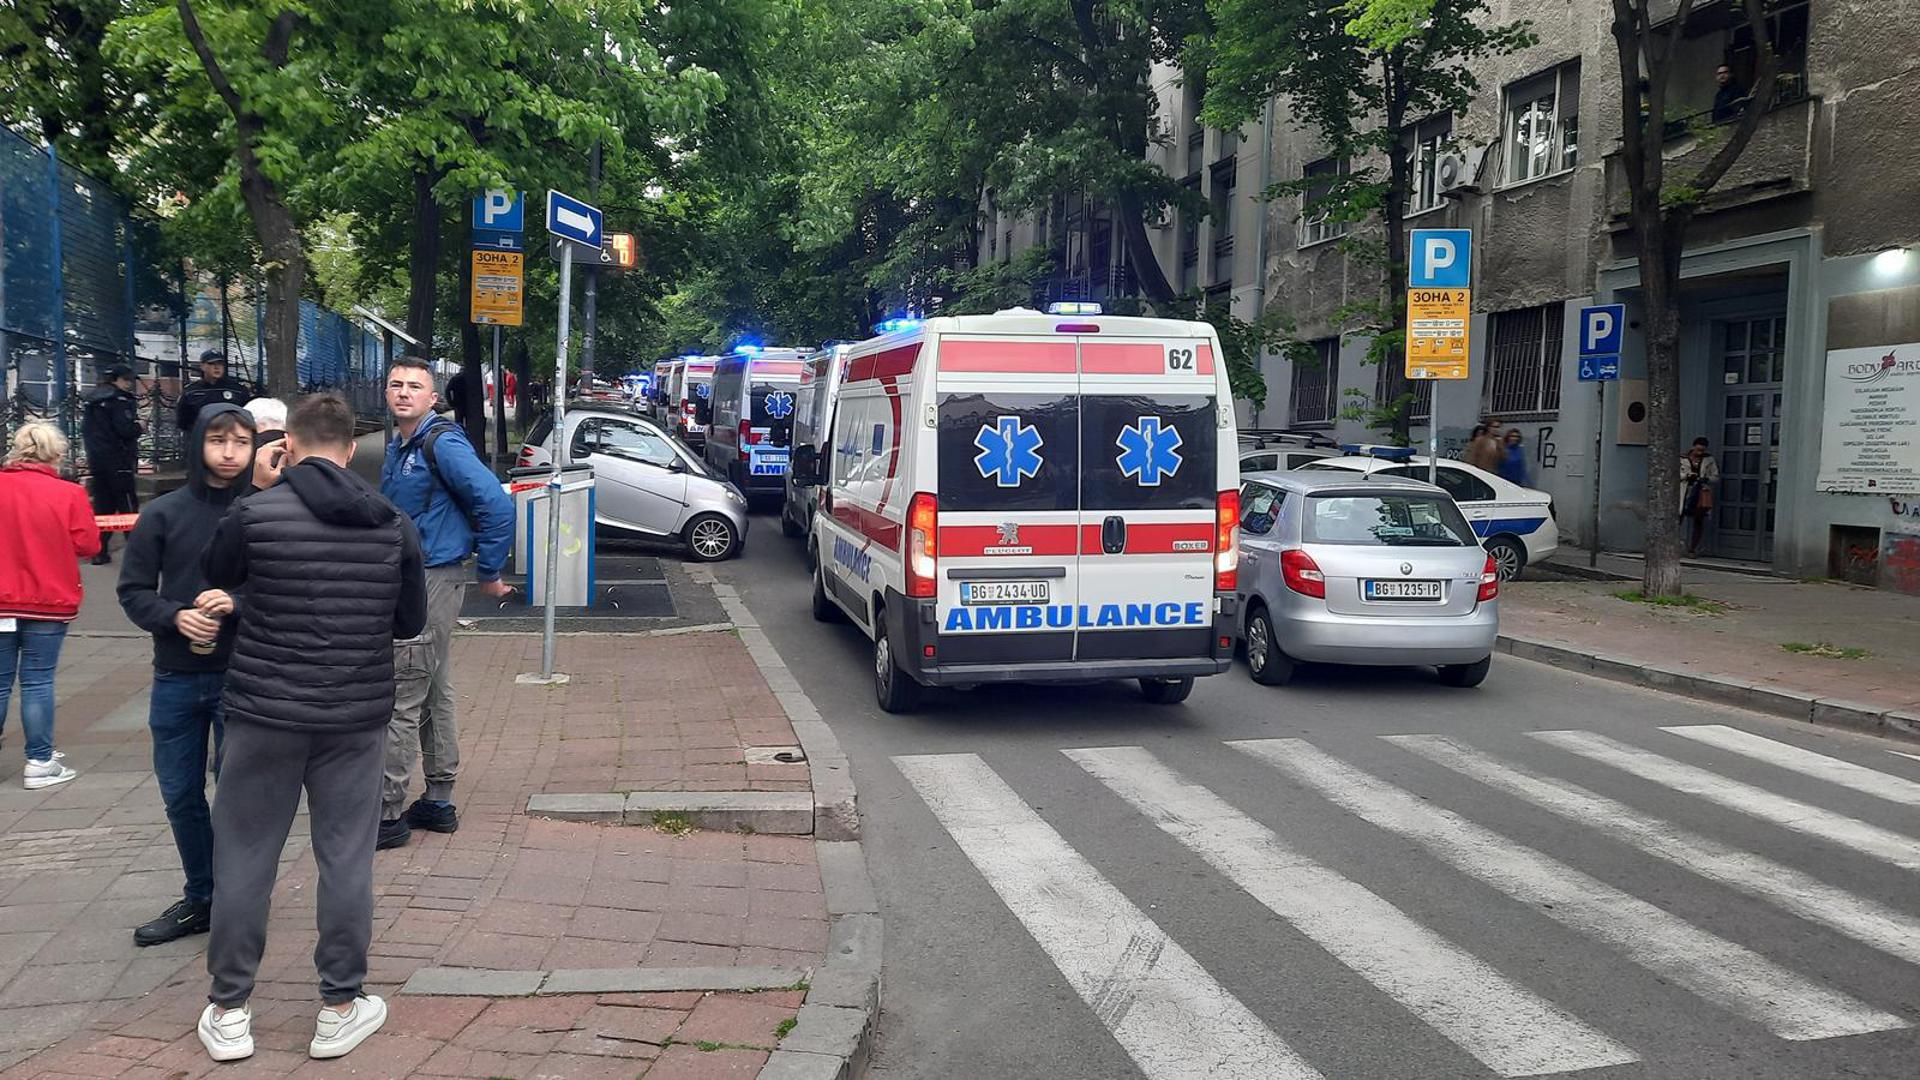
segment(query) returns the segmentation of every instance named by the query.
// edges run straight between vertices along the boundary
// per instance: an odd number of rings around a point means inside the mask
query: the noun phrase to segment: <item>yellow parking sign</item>
[[[1407,378],[1416,380],[1439,379],[1468,379],[1471,290],[1466,288],[1429,288],[1408,289],[1405,358]]]
[[[482,325],[521,326],[522,320],[524,253],[475,248],[472,253],[471,322]]]

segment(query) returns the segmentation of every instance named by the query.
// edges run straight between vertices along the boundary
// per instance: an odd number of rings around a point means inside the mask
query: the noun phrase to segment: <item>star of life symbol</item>
[[[1009,546],[1018,545],[1020,541],[1019,531],[1020,525],[1014,522],[1007,522],[998,524],[999,544]]]
[[[696,396],[703,399],[710,398],[712,390],[710,384],[696,384],[695,389]]]
[[[1023,424],[1018,416],[999,416],[994,423],[981,427],[973,443],[981,452],[973,459],[982,478],[992,479],[1001,487],[1017,487],[1023,478],[1035,476],[1044,462],[1039,451],[1045,440],[1032,424]]]
[[[1184,441],[1177,429],[1163,425],[1159,417],[1144,416],[1121,430],[1115,442],[1121,451],[1116,462],[1124,476],[1135,478],[1142,486],[1157,487],[1164,478],[1176,476],[1184,460],[1178,449]]]
[[[764,405],[766,413],[774,419],[784,419],[792,414],[794,407],[794,398],[792,394],[782,391],[775,391],[767,395]]]

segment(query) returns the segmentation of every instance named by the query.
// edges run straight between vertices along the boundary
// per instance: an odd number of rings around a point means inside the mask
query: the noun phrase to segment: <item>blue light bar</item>
[[[1046,313],[1054,315],[1095,316],[1104,314],[1103,305],[1097,302],[1085,301],[1053,302],[1047,306]]]
[[[755,344],[741,344],[734,347],[734,352],[744,355],[751,356],[759,354],[763,351],[763,347]]]
[[[1373,458],[1386,461],[1405,462],[1411,460],[1415,453],[1414,448],[1372,444],[1342,444],[1340,448],[1347,455]]]
[[[876,335],[882,335],[915,329],[922,325],[922,320],[909,317],[896,317],[887,319],[875,325],[873,329]]]

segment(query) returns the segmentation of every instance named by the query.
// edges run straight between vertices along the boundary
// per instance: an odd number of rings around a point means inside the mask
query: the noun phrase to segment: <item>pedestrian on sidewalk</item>
[[[1517,428],[1511,428],[1506,431],[1497,474],[1510,482],[1523,487],[1529,486],[1527,455],[1523,440],[1523,433]]]
[[[254,438],[255,454],[251,486],[256,491],[265,490],[277,482],[286,457],[285,434],[287,406],[278,399],[267,397],[256,397],[247,402],[245,407],[255,420],[257,429]]]
[[[221,403],[200,410],[188,447],[186,485],[153,501],[138,519],[128,541],[116,593],[129,620],[152,635],[154,672],[148,713],[154,771],[185,878],[182,898],[133,932],[136,946],[152,946],[208,931],[213,889],[213,839],[206,785],[210,751],[216,777],[220,773],[224,732],[221,692],[234,637],[231,597],[210,587],[201,569],[201,557],[222,518],[248,487],[255,429],[251,415],[237,406]]]
[[[1480,428],[1479,435],[1470,442],[1463,457],[1465,463],[1488,472],[1497,472],[1503,453],[1503,436],[1500,421],[1488,417]]]
[[[240,405],[254,396],[247,384],[229,375],[226,356],[218,350],[206,350],[199,356],[200,378],[189,382],[182,392],[176,407],[176,418],[179,430],[184,433],[194,431],[200,410],[215,404]]]
[[[407,516],[347,468],[355,450],[354,415],[344,398],[327,392],[299,400],[288,419],[289,464],[274,487],[245,498],[220,522],[203,563],[214,588],[243,591],[233,660],[223,696],[227,725],[224,770],[214,799],[214,907],[208,957],[211,991],[198,1025],[198,1036],[214,1061],[238,1060],[254,1053],[249,1004],[264,947],[279,862],[304,789],[310,817],[311,848],[318,867],[316,965],[323,1004],[308,1051],[314,1059],[344,1056],[385,1023],[386,1003],[363,992],[373,913],[372,863],[381,810],[382,764],[394,702],[394,640],[418,635],[426,623],[426,588],[419,536]]]
[[[84,595],[77,562],[100,551],[100,537],[85,491],[58,474],[68,450],[68,440],[49,422],[29,422],[16,430],[0,473],[0,726],[4,720],[16,677],[20,683],[25,744],[24,788],[33,790],[66,783],[78,777],[54,747],[55,705],[54,679],[68,623],[77,616]]]
[[[1681,521],[1691,523],[1686,555],[1690,557],[1697,555],[1702,542],[1704,531],[1715,504],[1715,496],[1720,475],[1717,463],[1709,449],[1709,439],[1698,436],[1680,463],[1680,489]]]
[[[504,597],[510,589],[499,579],[512,546],[514,506],[458,425],[435,413],[434,375],[426,359],[403,355],[388,372],[387,401],[395,421],[395,437],[386,449],[380,491],[410,517],[419,532],[427,569],[428,623],[417,639],[396,642],[396,689],[385,771],[383,809],[378,848],[404,847],[414,826],[448,834],[459,828],[453,793],[459,770],[458,733],[451,674],[452,639],[469,577],[487,597]],[[421,761],[426,790],[410,807],[405,805],[416,759]]]
[[[133,392],[133,374],[129,367],[115,363],[103,371],[100,384],[86,395],[82,429],[94,511],[102,515],[137,512],[138,441],[145,428],[138,420],[138,402]],[[94,566],[110,564],[110,534],[103,534],[100,552],[92,558]]]

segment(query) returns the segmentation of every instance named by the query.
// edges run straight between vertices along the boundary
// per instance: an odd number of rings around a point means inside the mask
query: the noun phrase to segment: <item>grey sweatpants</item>
[[[228,717],[222,769],[212,810],[214,890],[207,964],[212,983],[209,1000],[223,1007],[238,1007],[250,997],[265,945],[271,896],[284,847],[303,789],[308,799],[312,851],[319,870],[316,894],[318,941],[314,955],[323,1002],[336,1006],[360,994],[372,930],[372,865],[380,818],[380,763],[384,752],[385,729],[330,734],[288,731]]]
[[[396,694],[394,712],[389,726],[382,799],[384,820],[395,820],[403,814],[415,762],[421,760],[427,800],[450,801],[459,769],[458,731],[451,685],[451,641],[472,573],[463,563],[426,569],[428,624],[420,637],[395,643]]]

